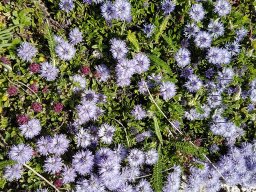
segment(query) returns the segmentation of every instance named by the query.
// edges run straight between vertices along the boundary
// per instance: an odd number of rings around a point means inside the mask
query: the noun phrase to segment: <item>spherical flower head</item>
[[[197,22],[201,21],[204,17],[205,16],[205,12],[202,5],[200,4],[196,4],[192,5],[192,6],[189,13],[191,19]]]
[[[208,51],[207,56],[208,62],[216,65],[219,64],[221,64],[222,60],[222,52],[221,48],[215,47],[211,47]]]
[[[47,80],[48,81],[52,81],[56,79],[58,75],[59,71],[59,69],[58,69],[50,63],[46,62],[45,62],[41,64],[41,76]]]
[[[81,43],[83,40],[82,32],[80,32],[78,28],[75,28],[71,30],[69,34],[69,37],[71,44],[76,45],[79,43]]]
[[[89,66],[82,66],[80,70],[83,75],[89,75],[91,71]]]
[[[67,139],[66,135],[62,134],[57,134],[52,138],[51,143],[51,153],[55,154],[56,155],[61,155],[65,153],[68,149],[70,141]]]
[[[29,117],[26,115],[18,115],[16,119],[18,124],[20,125],[27,124],[29,120]]]
[[[152,190],[150,183],[144,179],[140,180],[140,181],[136,187],[136,191],[145,192],[153,192],[153,188]]]
[[[38,73],[40,70],[40,64],[33,63],[29,65],[29,71],[33,73]]]
[[[114,2],[114,6],[116,17],[116,18],[121,19],[119,20],[130,22],[131,20],[131,5],[129,1],[125,0],[117,0]]]
[[[210,79],[214,76],[215,72],[213,68],[210,68],[206,70],[205,74],[206,78]]]
[[[38,113],[42,111],[42,105],[38,102],[33,102],[31,106],[31,107],[33,111]]]
[[[147,71],[148,70],[150,65],[150,61],[146,54],[142,53],[137,53],[134,57],[135,67],[136,73],[140,74]]]
[[[230,13],[231,11],[231,6],[229,2],[225,0],[217,0],[215,4],[214,12],[215,10],[216,14],[217,12],[219,16],[224,16]]]
[[[59,173],[62,169],[64,164],[63,163],[61,158],[57,156],[52,156],[54,157],[49,157],[45,160],[44,169],[47,172],[53,174]]]
[[[175,4],[172,0],[166,0],[162,1],[161,5],[163,6],[161,7],[165,15],[169,15],[170,13],[174,11],[176,5]]]
[[[40,133],[41,129],[40,121],[37,119],[32,119],[30,120],[29,120],[27,124],[22,124],[24,125],[19,126],[19,128],[21,131],[22,135],[26,136],[24,137],[30,139],[36,136]]]
[[[116,75],[118,79],[130,79],[132,76],[136,71],[136,66],[137,62],[135,60],[123,59],[121,61],[120,59],[116,67],[115,72],[116,70]]]
[[[104,17],[106,21],[111,21],[111,20],[116,18],[117,17],[115,8],[112,2],[108,1],[106,1],[103,5],[102,3],[101,10],[102,16]]]
[[[59,5],[60,9],[68,13],[69,12],[73,10],[74,6],[73,0],[61,0],[59,3]]]
[[[152,149],[148,151],[145,153],[145,163],[149,165],[151,165],[155,164],[158,160],[158,152],[154,149]]]
[[[61,60],[67,61],[71,60],[74,56],[76,51],[73,45],[65,41],[64,41],[60,43],[55,47],[55,51],[58,56]]]
[[[256,89],[254,89],[250,91],[250,100],[254,103],[256,103]]]
[[[10,86],[9,88],[8,86],[7,92],[10,97],[15,96],[18,94],[18,88],[14,86]]]
[[[36,83],[34,83],[29,86],[30,90],[30,92],[35,93],[39,92],[38,91],[38,87]]]
[[[55,103],[53,107],[54,111],[57,113],[58,113],[62,112],[63,108],[64,107],[62,103]]]
[[[106,124],[101,125],[100,130],[99,128],[99,132],[98,134],[101,139],[102,142],[107,144],[111,144],[113,139],[114,134],[116,129],[114,126],[109,125],[105,123]]]
[[[10,159],[15,160],[13,161],[17,161],[17,163],[22,164],[27,163],[32,158],[33,154],[33,150],[30,146],[23,144],[18,144],[20,145],[13,146],[10,150],[8,154]]]
[[[114,155],[115,155],[113,151],[111,149],[107,148],[103,148],[105,147],[101,148],[96,152],[95,157],[95,163],[99,166],[104,166],[104,164],[106,164],[108,162],[112,162],[114,159]]]
[[[155,26],[154,24],[144,24],[143,27],[143,31],[149,39],[150,36],[151,37],[154,32]]]
[[[197,47],[202,48],[207,48],[211,46],[212,39],[210,34],[206,32],[202,31],[200,31],[195,38],[195,43]]]
[[[90,145],[91,145],[92,140],[92,136],[87,132],[89,131],[84,131],[86,130],[82,128],[78,130],[80,131],[77,133],[75,139],[76,137],[77,146],[80,147],[85,148],[89,146]]]
[[[98,78],[97,78],[99,82],[107,82],[108,78],[109,80],[110,75],[110,71],[106,65],[103,64],[95,66],[96,71]]]
[[[195,75],[190,75],[192,76],[189,76],[188,80],[185,84],[185,86],[188,90],[188,91],[193,93],[198,91],[202,86],[203,85],[201,80]]]
[[[82,104],[81,104],[76,107],[77,109],[78,122],[80,125],[85,123],[92,119],[94,119],[97,115],[97,105],[96,107],[95,103],[91,102],[82,102]]]
[[[191,53],[190,52],[189,50],[185,48],[180,48],[182,49],[179,49],[175,56],[175,59],[179,67],[184,67],[190,64],[191,59],[190,58]]]
[[[75,169],[74,169],[70,167],[64,166],[63,170],[62,171],[62,180],[64,184],[71,183],[69,182],[74,182],[77,175],[76,174]]]
[[[93,161],[94,157],[92,154],[89,150],[85,150],[87,151],[81,151],[76,153],[73,157],[72,163],[72,167],[76,170],[76,172],[82,175],[89,174],[91,171],[93,167],[94,163]]]
[[[236,30],[236,41],[238,42],[242,41],[244,37],[248,34],[248,30],[247,30],[243,27],[238,30]]]
[[[92,0],[83,0],[83,3],[91,4],[92,2]]]
[[[45,155],[45,156],[49,154],[50,153],[51,153],[52,148],[51,146],[52,138],[48,136],[44,137],[41,137],[41,138],[37,140],[36,144],[37,148],[37,153],[38,151],[41,155]]]
[[[99,4],[105,1],[103,0],[92,0],[92,2],[96,4]]]
[[[239,54],[240,52],[240,44],[239,43],[235,41],[236,42],[230,43],[229,42],[226,46],[226,50],[227,48],[228,52],[230,52],[232,56],[235,56]]]
[[[124,41],[114,38],[110,40],[111,48],[110,50],[112,54],[113,58],[117,59],[121,59],[125,57],[126,57],[127,52],[128,54],[128,49],[126,43]]]
[[[186,78],[186,79],[191,75],[193,74],[193,69],[189,67],[185,68],[181,71],[181,77]]]
[[[82,76],[77,74],[72,77],[71,78],[72,83],[73,81],[73,87],[74,85],[73,90],[75,92],[80,91],[86,88],[86,79]]]
[[[141,94],[145,94],[148,93],[147,88],[148,87],[149,87],[147,82],[144,80],[142,80],[138,83],[139,91]]]
[[[226,85],[230,83],[232,81],[235,74],[233,69],[230,67],[228,68],[223,68],[222,72],[218,72],[218,79],[222,85]]]
[[[187,24],[184,30],[184,35],[188,38],[192,37],[196,37],[196,36],[200,30],[198,26],[194,23],[190,23],[188,24]]]
[[[20,179],[23,171],[22,166],[21,164],[14,164],[16,165],[8,166],[6,167],[4,171],[4,175],[3,176],[6,180],[11,182],[12,181]]]
[[[82,94],[82,98],[81,102],[84,103],[90,102],[93,103],[97,103],[98,99],[98,94],[95,93],[95,91],[89,89],[89,90],[84,91]]]
[[[211,20],[208,26],[208,31],[210,32],[213,37],[213,38],[217,38],[223,35],[224,33],[224,27],[223,23],[222,23],[217,20]]]
[[[163,98],[166,102],[167,101],[176,95],[176,87],[174,83],[170,82],[163,82],[160,87],[160,94]]]
[[[143,152],[137,149],[132,149],[129,154],[127,158],[130,165],[130,166],[135,167],[143,165],[145,162],[145,156]]]
[[[38,52],[36,48],[31,44],[27,42],[23,42],[17,50],[18,54],[18,55],[23,61],[27,61],[28,62],[32,61],[32,59],[36,54]]]
[[[63,180],[62,179],[58,179],[54,181],[54,186],[57,188],[61,188],[63,185]]]
[[[147,114],[145,110],[140,106],[142,105],[136,105],[132,111],[131,114],[133,115],[136,120],[141,120],[147,116]]]

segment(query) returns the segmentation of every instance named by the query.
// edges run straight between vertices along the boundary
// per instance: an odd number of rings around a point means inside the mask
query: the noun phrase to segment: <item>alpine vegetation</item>
[[[38,51],[32,44],[27,42],[23,42],[20,46],[17,51],[17,53],[19,57],[20,58],[24,61],[28,62],[32,61],[32,58],[36,55]]]

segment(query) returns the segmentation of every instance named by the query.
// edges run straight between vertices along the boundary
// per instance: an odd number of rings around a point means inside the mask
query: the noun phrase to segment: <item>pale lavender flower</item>
[[[85,91],[82,93],[82,98],[81,102],[84,103],[89,102],[93,103],[97,103],[98,99],[98,96],[95,92],[95,91],[89,89]]]
[[[223,35],[224,33],[224,27],[223,23],[222,23],[217,20],[211,20],[208,26],[208,30],[211,34],[213,37],[214,38],[218,38],[218,37]]]
[[[204,31],[200,31],[196,36],[195,39],[195,43],[197,47],[202,48],[207,48],[211,46],[212,39],[210,34]]]
[[[71,60],[74,56],[76,52],[76,51],[73,45],[65,41],[62,42],[57,44],[56,48],[55,46],[55,51],[58,56],[61,60],[67,61]]]
[[[99,166],[104,166],[104,164],[106,164],[108,162],[112,162],[114,160],[115,156],[114,151],[113,151],[109,148],[103,148],[105,147],[101,148],[96,152],[95,157],[95,163]]]
[[[185,68],[181,71],[181,77],[186,78],[186,79],[191,75],[193,74],[193,69],[189,67]]]
[[[94,175],[91,175],[89,180],[85,179],[77,183],[76,187],[76,191],[79,192],[106,192],[106,190],[104,186],[104,182],[101,179]]]
[[[59,5],[60,9],[64,11],[69,12],[73,10],[74,6],[73,0],[61,0],[59,3]]]
[[[229,64],[231,61],[231,54],[228,50],[223,48],[211,47],[208,52],[207,54],[207,58],[209,62],[216,65],[219,64]]]
[[[127,22],[131,21],[132,17],[131,12],[131,5],[129,1],[125,0],[117,0],[114,2],[114,6],[116,17],[117,18],[123,21],[129,21]]]
[[[189,50],[185,48],[180,48],[182,49],[179,49],[175,56],[175,59],[179,67],[184,67],[188,65],[188,63],[189,65],[191,60],[190,57],[191,54]]]
[[[45,136],[47,137],[41,137],[41,138],[37,140],[36,144],[37,148],[37,152],[38,152],[42,155],[48,155],[51,151],[51,144],[52,138],[49,136]]]
[[[102,3],[101,10],[102,16],[104,17],[106,21],[111,21],[111,20],[116,18],[116,13],[115,8],[112,2],[108,1],[106,1],[103,5]]]
[[[185,83],[185,87],[190,91],[188,92],[197,92],[202,86],[203,85],[201,80],[195,75],[192,75],[188,77],[188,81]]]
[[[123,167],[122,170],[122,174],[128,181],[133,182],[135,181],[136,177],[139,177],[141,173],[140,170],[141,169],[137,166],[125,166],[127,167]]]
[[[128,49],[126,43],[124,41],[114,38],[110,40],[111,48],[110,50],[112,53],[113,58],[117,59],[121,59],[127,56],[125,55],[128,53]]]
[[[28,145],[23,144],[19,144],[17,145],[12,147],[9,152],[8,154],[9,158],[15,161],[17,161],[17,163],[22,164],[27,163],[32,158],[33,154],[33,149]]]
[[[92,2],[96,4],[99,4],[105,1],[103,0],[92,0]]]
[[[155,26],[154,24],[144,24],[143,27],[143,31],[149,39],[150,36],[151,37],[154,32]]]
[[[200,30],[198,26],[194,23],[191,23],[187,24],[184,30],[184,34],[187,38],[194,37],[197,35]]]
[[[90,151],[88,150],[84,151],[77,152],[73,157],[72,164],[73,167],[76,171],[77,172],[82,175],[89,174],[91,171],[93,167],[93,161],[94,157]]]
[[[150,184],[147,180],[144,179],[140,180],[141,181],[137,184],[136,188],[136,191],[141,192],[153,192],[153,191]]]
[[[158,152],[154,149],[152,149],[148,151],[145,153],[145,163],[149,165],[151,165],[155,164],[158,160]]]
[[[202,5],[200,4],[196,4],[192,5],[192,6],[189,13],[191,19],[197,22],[201,21],[204,17],[205,16],[205,12]]]
[[[238,42],[242,41],[245,36],[247,35],[248,31],[248,30],[243,27],[237,30],[236,31],[236,41]]]
[[[91,4],[92,2],[92,0],[83,0],[83,3]]]
[[[41,129],[40,121],[37,119],[32,119],[30,120],[29,120],[27,124],[20,125],[19,129],[21,130],[22,135],[26,136],[25,137],[30,139],[34,137],[35,136],[36,136],[40,133]]]
[[[51,141],[51,149],[50,153],[56,154],[57,155],[61,155],[63,154],[68,150],[69,144],[70,141],[67,139],[66,135],[62,134],[58,134],[54,135],[54,136]]]
[[[56,156],[52,156],[54,157],[49,157],[45,160],[44,169],[47,172],[53,174],[59,173],[62,169],[63,165],[64,165],[61,158]]]
[[[77,115],[78,117],[77,122],[80,126],[81,125],[85,123],[98,117],[97,114],[99,108],[97,107],[95,103],[91,102],[85,102],[84,100],[84,102],[76,107],[77,111]]]
[[[18,53],[17,53],[20,58],[24,61],[30,62],[31,60],[32,62],[32,59],[36,54],[38,51],[32,44],[27,42],[23,42],[19,47],[17,50]]]
[[[181,170],[179,166],[174,166],[174,171],[168,175],[166,184],[165,185],[163,189],[163,192],[178,192],[180,187],[181,180],[180,176],[181,178]]]
[[[239,43],[235,41],[236,42],[226,44],[226,49],[230,52],[232,56],[235,56],[239,54],[240,52],[240,44]]]
[[[167,101],[176,95],[176,87],[174,83],[170,82],[163,82],[160,87],[160,94],[163,98],[166,102]]]
[[[76,138],[78,148],[79,147],[85,148],[88,147],[90,144],[91,146],[91,135],[84,129],[83,128],[79,129],[79,132],[77,133],[75,138]]]
[[[8,181],[12,181],[20,179],[22,175],[23,169],[22,170],[23,166],[20,164],[16,164],[11,166],[6,166],[4,172],[3,177]]]
[[[256,103],[256,89],[254,89],[250,91],[250,100],[254,103]]]
[[[149,83],[144,80],[142,80],[138,83],[139,91],[141,94],[145,94],[149,91],[147,91],[147,85],[149,87],[148,83],[149,85]]]
[[[224,16],[230,13],[231,11],[231,6],[229,2],[225,0],[217,0],[215,4],[214,12],[215,10],[216,14],[217,12],[219,16]]]
[[[137,120],[141,120],[146,117],[147,117],[147,113],[146,112],[141,106],[142,105],[136,105],[132,111],[131,113],[135,118]]]
[[[150,65],[150,61],[146,54],[142,53],[137,53],[134,57],[135,67],[136,73],[140,74],[147,71],[148,70]]]
[[[170,13],[174,11],[176,5],[175,5],[174,1],[170,0],[163,0],[161,4],[162,5],[162,9],[165,15],[169,15]]]
[[[105,123],[106,124],[101,125],[100,130],[99,128],[99,132],[98,134],[101,139],[102,142],[107,144],[111,144],[111,143],[113,139],[114,134],[116,129],[114,126],[111,126]]]
[[[223,67],[222,72],[218,72],[218,79],[222,85],[226,85],[230,83],[232,81],[235,74],[233,69],[230,67],[228,68],[224,68]]]
[[[53,37],[55,42],[58,44],[65,42],[65,41],[61,36],[55,35]]]
[[[71,81],[73,82],[73,91],[76,92],[83,90],[86,88],[86,79],[82,76],[77,74],[71,77]]]
[[[41,76],[47,80],[48,81],[52,81],[56,79],[58,75],[59,71],[60,70],[51,64],[52,63],[45,62],[41,64]]]
[[[100,65],[95,66],[96,72],[99,77],[98,80],[100,82],[107,82],[107,81],[110,77],[110,71],[106,65],[102,64]]]
[[[130,166],[135,167],[139,166],[145,163],[145,156],[143,152],[137,149],[132,149],[129,154],[127,158],[130,165]]]
[[[63,170],[62,171],[62,175],[63,183],[67,184],[66,183],[74,182],[77,175],[76,174],[75,169],[72,168],[67,166],[64,166]]]
[[[71,30],[69,34],[69,38],[71,43],[74,45],[75,45],[82,42],[83,40],[82,32],[80,32],[78,28],[75,28]]]

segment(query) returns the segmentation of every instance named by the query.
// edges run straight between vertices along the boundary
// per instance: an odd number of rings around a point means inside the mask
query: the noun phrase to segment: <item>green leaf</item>
[[[163,181],[162,168],[163,170],[161,155],[161,145],[159,145],[158,150],[158,161],[154,166],[152,180],[153,178],[153,186],[155,191],[158,192],[162,192]]]
[[[138,52],[140,51],[140,49],[139,43],[134,32],[131,32],[129,29],[127,39],[131,42],[134,47],[137,53]]]
[[[151,55],[148,55],[151,60],[154,63],[158,65],[170,75],[173,75],[173,73],[171,69],[168,64],[157,56],[153,54],[149,54]]]
[[[160,36],[162,35],[164,31],[167,27],[168,22],[170,18],[170,16],[169,16],[165,17],[165,18],[161,24],[159,28],[159,30],[157,34],[156,32],[155,38],[155,42],[158,43],[159,41]]]
[[[161,144],[163,144],[163,141],[161,133],[158,122],[157,118],[154,116],[153,116],[155,131],[155,132]]]
[[[6,166],[13,165],[15,164],[15,161],[9,160],[5,160],[7,161],[1,161],[0,164],[0,170],[4,169]]]

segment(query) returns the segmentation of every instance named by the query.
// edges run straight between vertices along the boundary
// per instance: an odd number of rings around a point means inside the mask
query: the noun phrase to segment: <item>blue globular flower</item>
[[[62,60],[67,61],[71,60],[74,56],[76,52],[76,50],[73,45],[65,41],[62,42],[57,44],[55,48],[55,51],[58,57]]]
[[[188,81],[185,83],[185,87],[189,90],[187,91],[194,93],[192,92],[197,92],[202,86],[203,84],[201,80],[195,75],[192,75],[188,77]]]
[[[76,107],[77,113],[77,122],[80,126],[81,125],[88,122],[89,121],[95,119],[97,119],[97,113],[99,109],[96,105],[96,104],[92,102],[85,101],[83,102]]]
[[[99,4],[105,1],[103,0],[92,0],[92,2],[96,4]]]
[[[143,165],[145,162],[145,154],[141,151],[137,149],[132,149],[129,154],[127,158],[128,162],[129,162],[130,166],[135,167]]]
[[[231,7],[230,3],[226,0],[218,0],[215,2],[215,6],[214,10],[217,14],[218,13],[219,16],[224,16],[230,13],[231,9]]]
[[[31,60],[32,62],[32,59],[36,54],[38,51],[32,44],[27,42],[23,42],[19,47],[17,50],[17,53],[20,58],[24,61],[30,62]]]
[[[113,58],[118,59],[120,59],[125,58],[127,53],[128,53],[128,49],[126,43],[124,41],[114,38],[110,40],[111,48],[110,50],[112,54]]]
[[[219,92],[211,92],[210,95],[208,95],[207,101],[210,108],[215,108],[219,106],[220,104],[221,106],[222,100],[221,93]]]
[[[66,135],[62,134],[58,134],[54,135],[54,136],[51,141],[51,149],[50,153],[52,153],[56,155],[61,155],[63,154],[68,150],[69,144],[70,141],[68,140]]]
[[[95,157],[95,163],[99,166],[103,166],[108,162],[112,162],[114,163],[114,159],[116,158],[114,152],[114,151],[109,148],[103,148],[105,147],[101,148],[96,152]],[[116,162],[118,163],[118,161],[115,161]]]
[[[83,90],[86,88],[86,79],[82,76],[77,74],[71,77],[71,81],[73,82],[73,91],[76,92]]]
[[[116,129],[114,126],[109,125],[105,123],[106,124],[101,125],[99,131],[99,133],[98,134],[102,142],[107,144],[111,144],[113,139],[114,134]]]
[[[254,103],[256,103],[256,89],[252,89],[250,92],[250,100]]]
[[[91,192],[105,192],[106,190],[104,184],[104,182],[99,178],[95,175],[91,175],[90,178],[91,179],[85,179],[81,181],[78,182],[76,186],[76,191],[79,192],[84,192],[82,191]]]
[[[11,166],[6,166],[4,172],[3,177],[8,181],[12,181],[20,179],[22,175],[23,170],[22,167],[24,167],[20,164],[16,164]]]
[[[179,67],[184,67],[190,64],[191,59],[190,58],[191,53],[190,52],[189,50],[185,48],[180,48],[182,49],[179,49],[175,56],[175,59]]]
[[[75,28],[71,30],[69,34],[69,38],[71,43],[74,45],[75,45],[82,42],[83,40],[82,32],[80,32],[78,28]]]
[[[138,84],[139,91],[141,94],[145,94],[149,91],[147,91],[147,87],[149,87],[148,83],[149,85],[149,83],[144,80],[141,80]]]
[[[97,103],[98,99],[99,99],[98,94],[95,93],[95,91],[89,89],[87,90],[82,93],[82,97],[81,102],[84,103],[84,102],[87,103],[85,102]]]
[[[122,21],[126,21],[130,22],[132,18],[131,13],[131,5],[129,1],[125,0],[117,0],[114,2],[114,6],[116,17],[116,18],[122,20]]]
[[[60,0],[59,5],[60,9],[66,12],[69,12],[73,10],[74,6],[73,0]]]
[[[176,95],[176,87],[174,83],[170,82],[163,82],[160,87],[160,94],[163,98],[166,102],[167,101]]]
[[[123,167],[122,170],[122,174],[128,181],[133,182],[135,181],[136,177],[140,176],[141,172],[140,171],[140,167],[136,166],[125,166],[127,167]]]
[[[40,133],[41,129],[40,121],[37,119],[32,119],[30,120],[29,120],[27,124],[20,125],[19,128],[21,131],[22,135],[26,136],[25,137],[30,139],[34,137],[35,136],[36,136]]]
[[[193,74],[193,69],[189,67],[184,68],[181,72],[181,77],[186,78],[186,79],[191,75]]]
[[[219,64],[229,64],[231,61],[231,52],[230,52],[226,49],[223,48],[211,47],[208,52],[207,55],[208,62],[216,65]]]
[[[163,189],[163,192],[170,192],[170,191],[174,192],[178,192],[180,187],[181,179],[181,168],[178,166],[174,166],[173,168],[173,172],[172,172],[168,175],[166,183]]]
[[[56,79],[58,75],[59,71],[59,69],[54,66],[50,63],[46,62],[42,63],[41,64],[41,68],[40,72],[42,77],[46,79],[48,81],[52,81]]]
[[[150,61],[146,54],[142,53],[137,53],[134,57],[134,59],[133,59],[135,63],[135,72],[139,74],[140,74],[147,71],[148,70],[150,65]]]
[[[136,135],[136,142],[138,142],[138,143],[143,141],[147,138],[148,138],[152,136],[152,132],[150,131],[146,131],[140,134]]]
[[[32,158],[33,154],[33,149],[28,145],[23,144],[19,144],[15,146],[12,146],[8,154],[9,158],[15,161],[17,161],[17,163],[22,164],[27,163]]]
[[[112,2],[108,1],[106,1],[103,5],[102,3],[101,10],[102,16],[104,17],[106,21],[111,21],[111,20],[116,18],[116,13],[115,8]]]
[[[65,41],[61,36],[55,35],[53,37],[55,42],[58,44],[65,42]]]
[[[143,179],[141,180],[140,181],[137,185],[136,184],[135,190],[139,192],[139,191],[142,192],[153,192],[153,189],[152,189],[150,184],[147,180]]]
[[[91,4],[92,2],[92,0],[83,0],[83,3]]]
[[[136,105],[132,111],[131,114],[133,115],[136,120],[141,120],[147,116],[147,114],[145,110],[140,106],[142,105]]]
[[[51,144],[52,138],[49,136],[45,136],[47,137],[41,137],[41,138],[37,140],[36,144],[37,148],[37,153],[38,151],[41,155],[45,155],[45,156],[49,154],[50,152],[51,154]]]
[[[207,48],[211,46],[212,39],[210,34],[204,31],[200,31],[195,38],[195,43],[197,47],[202,48]]]
[[[85,129],[81,128],[76,135],[77,146],[80,147],[85,148],[89,146],[90,144],[91,146],[91,136]]]
[[[189,13],[191,19],[197,22],[201,21],[204,17],[205,16],[205,12],[202,5],[200,4],[196,4],[192,5],[192,6]]]
[[[149,39],[150,36],[151,37],[154,32],[155,26],[154,24],[144,24],[143,27],[143,31]]]
[[[240,52],[240,44],[238,42],[234,41],[234,42],[226,44],[226,49],[230,52],[232,56],[235,56],[239,54]]]
[[[107,81],[110,77],[110,71],[106,65],[103,64],[95,66],[95,68],[99,83],[100,82],[107,82]]]
[[[170,13],[174,11],[176,5],[175,4],[172,0],[163,0],[161,4],[162,4],[162,9],[165,15],[169,15]]]
[[[237,30],[236,31],[236,41],[238,42],[242,41],[247,34],[248,34],[248,30],[243,27]]]
[[[184,31],[184,34],[187,38],[196,37],[196,36],[200,30],[200,28],[194,23],[188,23],[190,24],[186,24]]]
[[[74,182],[77,175],[76,174],[75,169],[71,168],[73,167],[64,166],[63,170],[62,171],[62,177],[63,183],[67,184],[66,183]]]
[[[72,163],[72,167],[76,170],[76,172],[82,175],[84,175],[90,173],[93,167],[94,163],[93,161],[94,157],[92,153],[88,150],[84,151],[81,151],[76,153],[73,157]]]
[[[218,79],[222,85],[226,85],[230,83],[232,81],[235,74],[233,69],[230,67],[228,68],[223,68],[221,72],[218,72]]]
[[[217,20],[211,20],[208,26],[208,30],[212,36],[213,38],[217,38],[223,35],[224,33],[224,27],[223,23],[222,23]]]
[[[54,157],[49,157],[45,160],[44,169],[47,172],[53,174],[59,173],[62,169],[64,164],[63,163],[61,158],[57,156],[52,156]]]
[[[158,152],[154,149],[152,149],[148,151],[145,153],[145,163],[149,165],[151,165],[155,164],[158,160]]]

